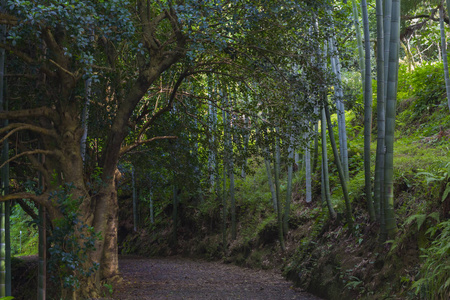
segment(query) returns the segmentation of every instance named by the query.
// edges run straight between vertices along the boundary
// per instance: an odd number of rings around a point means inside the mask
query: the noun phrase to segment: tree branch
[[[31,163],[34,168],[41,173],[45,180],[45,182],[49,182],[51,181],[51,177],[50,173],[40,161],[35,157],[31,154],[29,155],[27,155],[27,156]],[[22,144],[24,143],[20,143],[19,142],[18,147],[22,153],[31,151]]]
[[[44,150],[31,150],[33,151],[28,151],[20,153],[16,155],[4,162],[0,165],[0,169],[10,162],[19,158],[25,155],[41,154],[48,155],[57,155],[56,151]]]
[[[24,211],[33,219],[37,219],[38,217],[37,215],[31,207],[27,204],[25,202],[23,199],[18,199],[16,200]]]
[[[112,124],[110,134],[107,139],[105,151],[102,155],[101,164],[103,168],[102,179],[107,182],[112,178],[115,171],[115,164],[119,158],[121,145],[125,138],[129,134],[128,128],[129,120],[133,112],[137,105],[147,93],[150,86],[158,79],[160,75],[178,61],[184,56],[186,40],[182,33],[179,29],[173,29],[177,32],[177,53],[173,54],[168,57],[163,56],[159,48],[154,50],[147,48],[150,61],[147,65],[143,62],[139,66],[139,75],[128,92],[124,97],[117,109],[117,113]],[[145,28],[147,16],[140,14],[144,24],[142,35],[146,34],[148,38],[153,38],[156,28]],[[139,1],[138,6],[143,7],[143,1]],[[159,115],[164,112],[160,112],[154,115]],[[151,122],[156,119],[152,118]]]
[[[154,107],[150,108],[148,102],[143,106],[139,113],[139,115],[130,127],[135,126],[135,125],[140,123],[151,111],[156,111],[161,96],[159,95],[158,94],[163,91],[160,89],[158,89],[158,92],[148,95],[148,99],[150,99],[157,95],[158,95]]]
[[[36,79],[37,77],[36,75],[26,74],[6,74],[3,76],[10,78],[22,77],[30,79]]]
[[[66,55],[62,47],[58,42],[55,37],[50,28],[46,28],[42,31],[44,40],[45,40],[46,44],[54,55],[55,60],[49,59],[50,63],[57,67],[58,71],[57,70],[58,75],[62,78],[62,83],[68,87],[72,88],[81,77],[76,70],[74,74],[67,69],[70,65],[70,59]],[[69,75],[69,77],[66,76]]]
[[[13,53],[19,58],[23,60],[25,62],[29,64],[37,64],[37,61],[36,61],[25,53],[7,44],[1,43],[0,44],[0,48],[2,48]]]
[[[152,21],[149,20],[150,16],[147,15],[147,9],[144,9],[144,1],[139,1],[138,4],[140,6],[139,10],[141,14],[139,14],[142,21],[143,34],[142,36],[146,47],[148,51],[157,51],[160,47],[160,43],[155,37],[155,32],[157,27],[161,21],[168,17],[166,11],[165,11],[156,16],[152,18]]]
[[[51,28],[45,28],[47,29],[43,30],[43,35],[46,43],[49,47],[56,55],[58,59],[62,57],[61,56],[62,52],[60,47],[50,29]]]
[[[6,14],[2,12],[0,12],[0,24],[9,25],[17,25],[17,18],[8,14]]]
[[[179,137],[175,136],[157,136],[159,137],[154,137],[150,139],[138,141],[131,145],[124,146],[120,151],[120,153],[119,155],[121,156],[126,153],[143,144],[145,144],[151,142],[155,140],[166,139],[176,139]]]
[[[7,44],[1,43],[0,44],[0,48],[2,48],[15,54],[18,58],[22,60],[26,63],[30,65],[38,65],[38,61],[36,61],[25,53]],[[37,67],[46,74],[51,77],[55,77],[56,76],[54,72],[49,69],[44,65],[41,65]]]
[[[67,74],[73,78],[73,79],[77,80],[79,79],[79,75],[78,74],[74,74],[66,69],[56,62],[54,60],[50,59],[49,58],[50,63],[52,63],[54,65],[63,72]],[[77,71],[76,73],[78,73]]]
[[[57,116],[54,110],[48,107],[40,107],[40,108],[12,111],[1,111],[0,114],[0,119],[15,119],[28,118],[45,117],[50,119],[56,122]]]
[[[401,17],[402,20],[406,20],[407,21],[417,19],[429,19],[438,22],[439,20],[439,18],[434,17],[436,10],[432,10],[432,15],[422,14],[412,16],[408,15],[404,16]],[[445,21],[448,25],[449,23],[449,17],[444,17],[444,23]]]
[[[188,112],[188,106],[182,100],[178,102],[181,103],[183,105],[185,114],[191,117],[201,124],[202,124],[204,128],[208,128],[208,125],[203,122],[202,118],[201,118],[196,115],[192,114]]]
[[[20,193],[15,193],[2,196],[0,196],[0,202],[5,202],[11,200],[16,200],[29,199],[40,204],[46,205],[46,200],[48,199],[48,195],[46,194],[39,195],[39,196],[32,193],[24,192],[18,192]]]
[[[190,73],[186,70],[185,72],[181,74],[176,83],[172,91],[168,102],[166,106],[161,109],[154,114],[152,116],[148,122],[144,124],[138,135],[138,140],[141,138],[144,133],[155,121],[157,119],[163,114],[166,112],[170,111],[172,108],[176,93],[182,82],[189,74]]]
[[[13,134],[18,131],[25,130],[30,130],[36,132],[56,138],[58,138],[56,131],[52,130],[50,130],[37,126],[29,124],[21,123],[12,123],[6,127],[0,129],[0,134],[1,134],[10,130],[1,140],[0,138],[0,143],[3,143],[7,138]]]

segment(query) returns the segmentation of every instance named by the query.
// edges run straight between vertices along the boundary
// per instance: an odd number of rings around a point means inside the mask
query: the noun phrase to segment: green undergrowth
[[[20,208],[18,204],[13,206],[11,210],[10,222],[11,234],[11,254],[14,256],[20,256],[33,255],[37,254],[38,250],[38,230],[36,225],[33,219]]]
[[[232,242],[229,229],[227,233],[227,246],[225,252],[222,240],[221,199],[214,194],[205,197],[202,204],[191,198],[181,196],[178,242],[175,246],[169,242],[172,230],[170,205],[161,208],[154,224],[146,224],[136,234],[128,235],[122,244],[122,252],[156,256],[178,254],[234,263],[246,267],[266,269],[282,267],[285,276],[303,288],[327,299],[441,299],[430,297],[430,290],[439,290],[432,283],[441,281],[444,292],[449,292],[447,286],[449,258],[448,249],[448,210],[444,207],[449,200],[442,199],[448,180],[446,168],[450,162],[445,144],[429,144],[410,136],[398,136],[395,145],[395,207],[399,232],[395,239],[383,244],[378,242],[378,224],[370,224],[366,211],[364,189],[364,174],[359,161],[355,159],[351,167],[351,177],[349,188],[355,222],[355,235],[350,234],[344,220],[342,192],[336,175],[331,177],[333,203],[339,214],[336,222],[329,219],[327,209],[321,205],[318,169],[313,178],[313,204],[306,204],[304,192],[304,174],[301,169],[296,172],[293,183],[293,198],[289,224],[290,230],[286,237],[286,253],[280,250],[276,220],[264,165],[258,160],[251,162],[254,173],[236,181],[236,196],[238,227],[238,238]],[[285,196],[286,179],[283,174],[281,181],[282,200]],[[421,216],[438,215],[440,220],[428,216],[421,222]],[[228,213],[227,226],[230,229],[230,217]],[[425,278],[434,278],[431,282]]]
[[[252,173],[244,179],[236,174],[236,184],[237,240],[231,240],[230,226],[231,216],[227,216],[227,233],[225,246],[222,235],[222,191],[203,194],[203,203],[190,195],[181,195],[178,236],[177,243],[170,243],[173,225],[171,218],[172,207],[168,200],[156,208],[158,214],[153,225],[146,220],[137,233],[123,235],[121,247],[123,253],[136,253],[146,255],[164,255],[179,254],[233,263],[250,268],[281,269],[286,277],[299,286],[326,299],[445,299],[450,292],[450,155],[450,116],[446,103],[441,64],[430,64],[419,67],[412,73],[401,67],[400,74],[394,153],[394,197],[398,234],[386,243],[380,243],[378,238],[379,224],[370,222],[367,213],[364,187],[362,114],[357,105],[347,114],[350,173],[349,190],[355,224],[355,234],[350,234],[344,216],[344,201],[331,148],[328,144],[330,182],[333,205],[338,213],[338,220],[330,220],[326,206],[322,205],[320,192],[320,168],[313,175],[313,201],[310,205],[305,202],[305,178],[301,163],[294,175],[293,193],[289,223],[290,232],[285,236],[286,252],[281,251],[278,239],[277,219],[272,203],[265,166],[262,159],[254,159],[248,162]],[[131,232],[130,213],[131,200],[122,199],[125,209],[121,210],[121,231]],[[281,199],[286,198],[286,167],[282,162]],[[374,133],[371,148],[371,162],[375,166],[376,138],[376,119],[374,119]]]
[[[448,250],[446,250],[448,238],[448,212],[442,199],[448,179],[446,169],[450,161],[443,145],[423,144],[409,135],[396,140],[395,177],[394,189],[396,214],[399,232],[395,239],[383,244],[378,243],[378,224],[370,224],[366,211],[364,189],[364,175],[360,164],[351,166],[352,172],[349,188],[355,220],[355,235],[350,234],[344,219],[342,193],[336,177],[332,177],[332,192],[333,202],[338,212],[338,220],[330,221],[326,208],[321,205],[320,190],[316,188],[319,178],[318,172],[314,175],[313,204],[306,204],[304,192],[304,173],[300,170],[295,173],[293,185],[294,189],[292,206],[289,224],[290,230],[286,238],[286,252],[282,253],[279,246],[276,216],[273,209],[264,166],[258,161],[252,162],[254,173],[236,181],[236,193],[238,228],[238,238],[231,242],[230,230],[227,234],[227,246],[224,252],[221,230],[221,200],[212,194],[202,204],[194,203],[192,199],[182,198],[180,206],[180,224],[178,244],[174,246],[168,242],[171,233],[170,208],[163,209],[158,218],[158,225],[141,228],[138,234],[130,235],[122,246],[124,252],[148,255],[163,255],[180,254],[233,263],[246,267],[266,269],[282,267],[285,276],[303,288],[327,299],[421,299],[441,299],[429,297],[429,289],[437,289],[425,278],[432,278],[445,286],[448,273]],[[284,196],[286,183],[283,175],[281,187]],[[229,214],[226,227],[231,227]],[[430,216],[439,215],[439,220]]]

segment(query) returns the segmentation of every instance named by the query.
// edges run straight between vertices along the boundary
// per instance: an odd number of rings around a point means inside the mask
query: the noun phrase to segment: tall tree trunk
[[[385,75],[384,63],[385,59],[384,54],[385,54],[384,49],[385,40],[384,39],[383,8],[381,0],[377,0],[376,4],[377,22],[377,143],[375,172],[374,189],[374,207],[378,221],[381,223],[381,204],[383,200],[382,193],[384,182],[384,149],[385,127]]]
[[[386,155],[386,128],[387,122],[386,118],[387,110],[388,78],[389,74],[390,54],[391,33],[392,5],[392,0],[385,0],[383,10],[384,10],[383,21],[384,43],[384,111],[384,115],[385,119],[384,126],[381,128],[384,129],[383,144],[382,156],[380,158],[380,164],[384,163],[380,172],[382,172],[380,179],[380,235],[379,239],[381,243],[384,243],[387,238],[386,217],[386,201],[385,197],[386,193],[386,181],[385,177]]]
[[[265,158],[266,173],[267,173],[268,178],[268,182],[272,197],[272,202],[274,209],[275,212],[277,212],[277,206],[278,208],[276,194],[273,181],[272,178],[272,174],[271,170],[270,161],[268,158]]]
[[[311,165],[311,161],[309,145],[309,140],[308,140],[305,147],[304,160],[305,164],[306,194],[306,202],[311,204],[312,200],[312,190],[311,186],[312,184]]]
[[[365,45],[365,70],[366,68],[365,77],[364,102],[364,160],[365,182],[365,190],[367,207],[371,221],[375,221],[375,212],[372,200],[371,175],[371,154],[370,150],[371,142],[372,118],[372,84],[371,71],[370,42],[369,21],[368,17],[367,4],[366,0],[361,0],[361,5],[363,18],[363,22]]]
[[[5,204],[3,201],[0,205],[0,259],[0,296],[5,298],[6,294],[6,251],[5,247],[6,231],[5,226],[6,228],[6,209]]]
[[[6,257],[5,264],[5,271],[6,295],[8,296],[12,295],[12,280],[11,257],[11,251],[10,228],[10,219],[11,205],[11,201],[4,202],[5,214],[5,259]],[[6,177],[9,181],[9,163],[6,169],[8,169]],[[6,191],[8,192],[8,188]]]
[[[132,180],[132,197],[133,217],[133,228],[135,232],[137,231],[138,227],[138,203],[136,187],[136,182],[135,169],[133,165],[131,170]]]
[[[225,142],[227,159],[226,158],[227,164],[228,174],[230,181],[229,191],[230,195],[230,202],[231,224],[231,236],[232,240],[235,240],[237,236],[236,211],[235,199],[234,194],[234,172],[233,149],[233,144],[231,130],[231,119],[228,112],[224,109],[223,114]],[[226,109],[230,109],[230,101],[228,93],[225,88],[224,93],[224,105]]]
[[[232,231],[231,229],[232,240],[236,240],[237,236],[237,227],[236,204],[235,194],[234,167],[234,151],[233,142],[236,142],[236,139],[234,133],[230,138],[230,167],[229,171],[230,181],[230,198],[231,220],[232,222],[231,227]],[[229,119],[231,122],[230,126],[235,123],[234,122],[234,117],[233,116],[231,120]]]
[[[358,7],[355,0],[352,0],[353,16],[354,23],[356,35],[357,44],[359,60],[359,64],[361,72],[361,78],[363,90],[364,90],[365,84],[365,73],[364,56],[364,52],[362,42],[362,37],[361,33],[359,20]]]
[[[443,3],[442,3],[439,8],[440,25],[441,43],[442,55],[443,59],[444,71],[445,82],[446,88],[447,100],[449,109],[450,111],[450,82],[449,73],[448,62],[447,49],[445,33],[444,20],[444,12]]]
[[[446,0],[447,12],[447,13],[450,17],[450,0]]]
[[[80,145],[82,134],[80,118],[83,101],[79,97],[81,79],[78,73],[79,66],[73,64],[74,60],[63,48],[73,38],[61,35],[58,26],[36,27],[36,32],[40,32],[50,50],[37,69],[30,61],[23,61],[27,69],[29,65],[38,72],[48,63],[53,61],[52,70],[44,72],[52,77],[52,84],[46,85],[48,106],[41,109],[31,109],[26,105],[23,110],[0,113],[2,119],[11,119],[14,112],[18,117],[13,119],[26,119],[26,122],[37,124],[41,121],[45,122],[41,128],[51,132],[49,136],[33,131],[34,135],[44,142],[45,154],[49,153],[44,167],[34,162],[30,168],[42,170],[46,177],[54,176],[59,183],[55,184],[46,179],[46,189],[41,197],[28,193],[28,198],[46,206],[47,212],[53,222],[65,216],[56,203],[46,195],[57,190],[60,184],[69,183],[73,186],[71,193],[73,199],[82,199],[76,211],[80,216],[82,222],[95,231],[101,238],[95,241],[95,250],[87,253],[89,261],[85,264],[91,266],[98,262],[100,269],[82,283],[80,290],[75,293],[85,299],[97,298],[103,280],[108,281],[118,275],[118,253],[117,248],[118,206],[116,184],[118,160],[123,153],[122,144],[130,132],[129,124],[135,110],[154,82],[160,78],[163,73],[185,56],[187,50],[186,45],[187,36],[179,29],[179,24],[175,16],[168,23],[161,19],[157,22],[148,22],[149,15],[145,6],[151,7],[151,2],[138,1],[137,12],[142,22],[138,29],[143,40],[153,36],[162,20],[165,30],[172,30],[175,41],[170,41],[170,45],[157,45],[146,47],[148,60],[136,60],[137,77],[128,79],[128,84],[123,84],[126,80],[119,75],[123,73],[119,71],[112,77],[119,79],[112,84],[116,89],[111,91],[114,96],[114,109],[110,110],[113,119],[107,130],[107,135],[102,141],[101,159],[96,166],[101,170],[100,179],[102,183],[94,193],[90,193],[90,188],[86,181],[90,179],[84,171]],[[123,57],[116,50],[111,39],[104,44],[108,50],[106,62],[113,68]],[[188,73],[183,73],[175,85],[173,95]],[[6,197],[0,196],[2,201],[12,198],[21,199],[22,193]],[[155,117],[171,109],[170,101],[169,106],[159,111]],[[168,51],[164,52],[166,46],[171,48],[173,44],[177,51],[173,52]],[[162,12],[163,19],[174,15],[168,12]],[[31,152],[29,160],[36,160]],[[32,111],[31,115],[26,112]]]
[[[334,157],[338,172],[344,196],[345,206],[346,217],[349,229],[353,233],[354,230],[353,225],[353,220],[352,213],[347,184],[347,181],[345,177],[344,172],[342,165],[340,161],[339,155],[336,144],[332,126],[330,114],[327,101],[324,103],[329,135],[330,139],[330,143],[333,150]]]
[[[46,211],[44,206],[40,205],[39,210],[39,247],[38,252],[39,256],[38,269],[38,295],[37,300],[46,300],[46,290],[47,268],[46,266],[47,262],[46,255],[47,251],[46,234]]]
[[[387,89],[386,112],[386,133],[385,144],[386,148],[385,161],[385,220],[388,237],[393,237],[397,231],[394,209],[393,180],[394,182],[393,159],[394,137],[395,127],[396,103],[398,76],[399,53],[400,29],[400,0],[392,0],[392,10],[389,63],[388,82]]]
[[[243,117],[244,119],[244,131],[245,129],[244,138],[244,164],[242,167],[241,176],[244,180],[246,177],[246,169],[248,164],[248,160],[247,155],[248,157],[248,151],[250,134],[249,121],[249,117],[244,115]]]
[[[227,219],[227,200],[226,193],[227,189],[226,187],[227,183],[226,166],[226,161],[224,158],[223,167],[223,172],[222,176],[223,180],[222,207],[223,205],[222,212],[222,237],[223,249],[224,253],[226,252],[227,248],[227,225],[226,227]]]
[[[208,111],[210,126],[212,132],[211,135],[209,155],[208,162],[208,166],[210,177],[210,185],[212,189],[215,185],[215,181],[216,159],[215,136],[214,132],[216,131],[217,121],[217,111],[215,106],[213,105],[212,100],[210,100],[208,106]]]
[[[108,186],[109,193],[104,195],[105,199],[103,199],[106,210],[104,212],[100,212],[106,220],[104,222],[104,236],[102,246],[100,249],[102,250],[101,255],[96,261],[100,261],[100,277],[104,280],[115,280],[119,274],[118,271],[118,247],[117,242],[118,220],[118,206],[116,181],[114,183]]]
[[[384,80],[385,90],[385,102],[387,99],[387,95],[388,89],[387,91],[388,81],[390,52],[391,32],[392,7],[392,0],[384,0],[384,12],[383,21],[384,43],[384,66],[385,70],[384,72],[385,76]]]
[[[230,188],[229,186],[230,192],[230,199],[231,219],[231,223],[232,221],[231,228],[231,237],[233,241],[236,240],[237,236],[237,230],[236,209],[235,196],[234,175],[234,165],[232,160],[231,158],[230,165],[229,173],[230,183]]]
[[[275,186],[277,202],[277,216],[279,239],[280,244],[282,251],[285,251],[284,235],[283,230],[281,206],[281,200],[280,193],[281,195],[280,186],[280,181],[279,183],[280,175],[280,146],[279,144],[280,140],[278,136],[276,137],[275,148]],[[277,133],[279,132],[277,129]]]
[[[149,196],[149,203],[150,223],[153,224],[154,224],[154,206],[152,194],[150,191]]]
[[[331,202],[331,199],[329,181],[328,161],[327,152],[327,148],[326,125],[326,117],[325,108],[323,108],[322,111],[321,129],[322,143],[322,174],[323,190],[325,201],[329,210],[329,214],[331,219],[336,219],[336,213]]]
[[[190,139],[191,139],[195,140],[193,148],[190,152],[192,159],[194,162],[194,169],[193,171],[196,182],[198,182],[197,186],[196,195],[197,199],[200,204],[203,204],[204,200],[203,197],[203,193],[201,184],[202,172],[201,168],[199,167],[201,163],[199,157],[200,157],[199,150],[199,135],[197,130],[198,128],[197,120],[195,119],[193,120],[194,124],[194,128],[196,128],[195,133],[190,133]],[[211,187],[214,189],[215,184]],[[214,172],[215,170],[215,165],[214,167]]]
[[[274,209],[274,212],[277,213],[277,201],[275,188],[272,175],[271,164],[270,160],[272,155],[270,152],[268,144],[269,144],[267,132],[265,129],[263,136],[265,142],[265,146],[263,147],[262,152],[263,153],[266,170],[267,177],[268,179],[268,183],[272,198],[272,205]]]
[[[47,268],[47,253],[46,224],[46,210],[43,205],[39,205],[39,217],[38,232],[39,236],[38,253],[39,258],[38,265],[38,300],[46,300],[46,290]],[[39,172],[38,181],[38,186],[39,190],[43,191],[44,187],[42,172]],[[42,155],[39,155],[39,161],[42,163],[43,160]]]
[[[325,190],[324,185],[325,185],[324,176],[324,162],[322,158],[321,163],[321,203],[323,208],[327,203],[325,194]]]
[[[81,150],[81,156],[84,163],[86,159],[86,147],[88,131],[89,108],[90,103],[91,95],[92,78],[87,78],[85,81],[85,103],[83,109],[81,123],[83,130],[83,135],[82,135],[80,144]],[[94,43],[95,38],[94,37],[94,30],[92,30],[91,32],[90,39],[90,43]]]
[[[83,133],[80,144],[82,161],[86,161],[86,147],[88,131],[89,106],[90,102],[91,94],[91,89],[92,79],[90,78],[85,80],[85,103],[83,109],[82,115],[82,119],[81,124],[82,122]]]
[[[178,195],[178,189],[176,184],[174,182],[173,187],[173,207],[172,220],[173,226],[172,239],[172,245],[175,247],[178,243],[177,237],[178,225],[178,202],[179,204]]]
[[[347,142],[346,126],[345,117],[345,109],[343,101],[343,94],[342,85],[341,70],[338,52],[337,48],[335,45],[336,40],[332,37],[330,40],[331,64],[333,73],[334,73],[337,79],[337,83],[335,86],[335,93],[337,113],[338,123],[339,139],[340,149],[340,156],[342,164],[345,177],[348,182],[349,180],[348,151]]]
[[[286,199],[284,216],[283,221],[283,229],[285,236],[288,232],[289,228],[289,221],[290,207],[292,195],[292,184],[293,164],[294,154],[293,141],[294,143],[292,133],[291,135],[288,150],[288,173],[287,184]]]
[[[315,120],[314,127],[315,134],[314,139],[314,148],[313,159],[313,163],[311,173],[314,174],[317,167],[318,161],[318,144],[319,134],[319,130],[318,125],[319,127],[319,122]]]
[[[224,253],[227,248],[227,241],[226,243],[227,235],[226,229],[227,217],[227,179],[228,175],[226,170],[229,169],[229,165],[228,134],[227,136],[228,129],[227,114],[224,108],[222,111],[222,115],[224,130],[224,139],[223,166],[223,195],[222,199],[223,207],[223,228],[222,233],[223,237]],[[226,106],[225,99],[222,99],[223,103],[221,104],[225,107]]]
[[[10,201],[0,203],[0,297],[9,296],[11,295],[11,263],[10,240],[9,220],[10,214]],[[5,70],[5,49],[0,48],[0,110],[7,110],[7,102],[5,99],[5,80],[4,76]],[[6,164],[1,170],[1,194],[4,195],[8,194],[9,184],[9,164]],[[8,160],[9,146],[7,138],[2,145],[1,158],[0,160],[1,164]],[[6,25],[0,25],[0,42],[4,42],[6,34]],[[8,126],[8,121],[4,120],[2,126]]]

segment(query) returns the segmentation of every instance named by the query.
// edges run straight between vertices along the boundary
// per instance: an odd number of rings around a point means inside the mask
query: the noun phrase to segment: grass
[[[11,251],[13,256],[19,256],[34,255],[38,253],[38,232],[37,227],[31,217],[28,215],[17,205],[12,208],[11,213],[10,221],[11,227]]]

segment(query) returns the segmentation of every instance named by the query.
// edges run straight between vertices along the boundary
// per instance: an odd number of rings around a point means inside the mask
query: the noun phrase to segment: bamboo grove
[[[336,207],[342,208],[348,230],[352,233],[354,218],[348,184],[351,177],[345,116],[348,100],[344,95],[342,69],[352,68],[344,56],[351,50],[344,48],[349,35],[357,41],[358,57],[356,64],[360,71],[364,97],[364,160],[367,210],[372,222],[380,224],[380,243],[394,237],[397,229],[394,210],[393,177],[394,137],[400,39],[400,0],[376,1],[376,32],[370,32],[367,1],[321,1],[136,1],[66,1],[54,0],[34,1],[2,1],[0,53],[0,108],[2,153],[1,240],[0,297],[10,295],[10,253],[8,249],[8,215],[10,205],[19,205],[26,211],[40,210],[36,216],[40,229],[40,299],[45,299],[46,249],[55,249],[56,241],[46,245],[45,233],[55,236],[61,221],[73,216],[81,226],[73,229],[78,243],[87,256],[76,263],[87,271],[81,273],[69,268],[67,272],[80,278],[78,283],[63,284],[63,295],[74,298],[97,297],[102,283],[116,280],[118,275],[117,220],[118,216],[117,185],[126,176],[132,181],[134,231],[139,226],[136,177],[145,178],[148,185],[139,189],[149,203],[152,224],[154,220],[152,191],[159,185],[173,201],[173,244],[177,243],[179,195],[187,191],[200,202],[219,200],[222,204],[223,249],[238,235],[235,193],[235,176],[245,177],[250,170],[249,164],[258,161],[266,167],[273,209],[277,216],[279,246],[284,249],[284,237],[288,234],[293,172],[305,165],[307,202],[311,202],[312,174],[321,172],[322,209],[327,211],[331,219],[337,219]],[[331,145],[334,164],[343,194],[342,205],[333,204],[330,194],[328,151],[326,145]],[[372,80],[375,73],[377,84],[376,138],[377,142],[375,173],[371,172],[370,143],[373,138]],[[376,71],[371,73],[371,39],[376,36]],[[280,191],[280,176],[285,170],[288,178],[286,198]],[[92,239],[92,247],[83,248],[82,241]],[[337,137],[331,117],[335,112],[337,121]],[[448,63],[444,60],[449,94]],[[444,5],[439,5],[442,27]],[[361,35],[360,8],[363,28]]]

